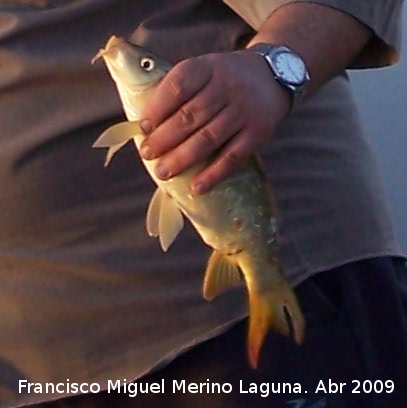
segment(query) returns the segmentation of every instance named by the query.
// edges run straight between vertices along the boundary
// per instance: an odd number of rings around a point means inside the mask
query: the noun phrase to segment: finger
[[[143,119],[149,121],[151,125],[151,129],[155,128],[183,105],[188,100],[203,88],[210,81],[212,72],[210,68],[207,64],[203,63],[198,58],[195,58],[182,61],[173,67],[164,78],[153,93],[144,110],[142,116]]]
[[[221,88],[210,82],[191,99],[185,103],[182,107],[160,125],[144,140],[140,150],[141,155],[143,159],[152,159],[157,157],[174,148],[207,123],[214,117],[224,108],[226,103],[222,94]]]
[[[256,146],[253,137],[252,139],[245,128],[237,134],[220,152],[213,162],[194,178],[191,187],[192,191],[196,194],[200,194],[204,193],[233,173],[249,156],[253,154]]]
[[[175,176],[188,168],[192,165],[204,161],[210,157],[233,136],[240,132],[243,126],[243,122],[240,118],[236,105],[228,105],[211,121],[191,136],[176,148],[161,158],[157,164],[158,178],[166,178]]]

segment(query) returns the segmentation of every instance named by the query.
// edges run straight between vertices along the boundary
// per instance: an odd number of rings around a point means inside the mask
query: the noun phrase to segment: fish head
[[[172,64],[141,47],[133,44],[122,38],[113,35],[109,39],[104,48],[100,49],[92,60],[92,63],[102,57],[112,77],[116,84],[122,101],[124,106],[125,113],[133,120],[138,119],[139,113],[142,109],[151,90],[155,88],[156,86],[171,68]]]

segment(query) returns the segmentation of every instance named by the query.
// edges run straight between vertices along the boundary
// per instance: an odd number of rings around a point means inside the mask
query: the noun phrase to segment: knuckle
[[[181,93],[185,89],[188,76],[187,60],[180,62],[173,67],[168,74],[168,82],[173,92],[177,95]]]
[[[176,72],[173,72],[171,76],[168,81],[169,86],[171,90],[175,97],[181,94],[184,87],[183,81],[184,81],[183,77]]]
[[[202,128],[198,131],[197,136],[200,143],[203,147],[211,149],[212,148],[216,148],[218,145],[216,136],[210,129],[206,128]]]
[[[234,168],[234,167],[238,166],[241,161],[241,157],[240,156],[237,152],[233,151],[229,151],[225,153],[224,157],[224,161],[228,167]]]
[[[190,58],[180,62],[173,67],[168,76],[169,84],[176,97],[177,96],[185,96],[187,97],[194,93],[208,82],[209,73],[207,67],[196,58]]]
[[[233,172],[240,164],[240,160],[237,154],[233,152],[225,152],[220,155],[215,162],[213,167],[216,172],[217,176],[216,178],[220,180],[223,179]]]
[[[179,111],[180,122],[183,127],[187,127],[193,125],[195,121],[194,113],[189,109],[185,107],[182,107]]]

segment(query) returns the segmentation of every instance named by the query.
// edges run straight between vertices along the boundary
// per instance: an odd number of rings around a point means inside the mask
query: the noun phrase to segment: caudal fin
[[[259,359],[260,352],[267,334],[270,329],[275,331],[285,336],[293,338],[297,344],[301,344],[304,337],[305,325],[305,321],[296,298],[288,282],[281,278],[278,283],[273,285],[272,288],[260,292],[249,291],[249,312],[248,351],[249,362],[252,368],[257,368]]]

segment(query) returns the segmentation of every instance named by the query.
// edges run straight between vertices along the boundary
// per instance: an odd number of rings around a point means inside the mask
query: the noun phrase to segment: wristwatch
[[[278,45],[274,45],[263,43],[259,43],[247,48],[262,56],[269,67],[275,79],[285,88],[289,91],[292,97],[292,107],[296,105],[303,97],[306,86],[310,79],[310,75],[305,62],[301,56],[286,46]]]

